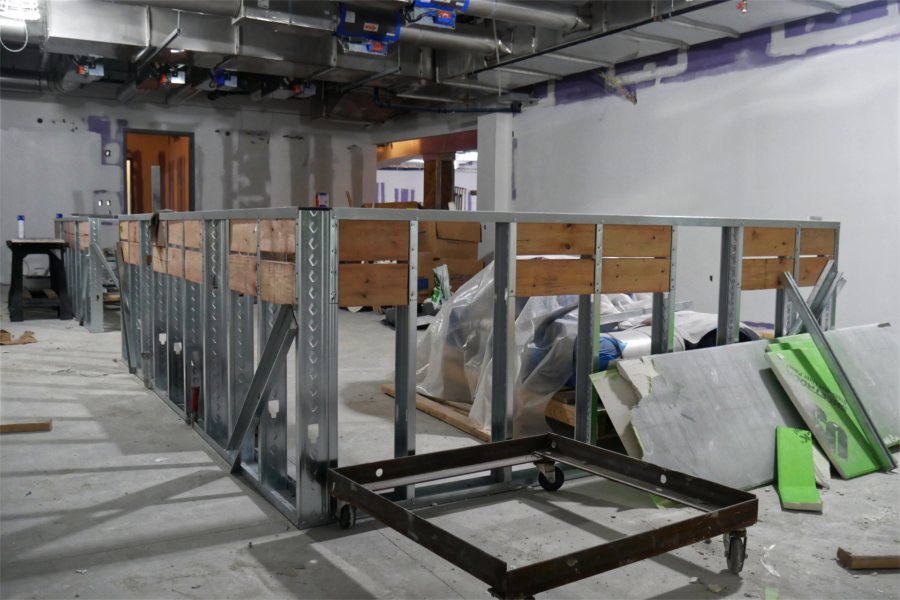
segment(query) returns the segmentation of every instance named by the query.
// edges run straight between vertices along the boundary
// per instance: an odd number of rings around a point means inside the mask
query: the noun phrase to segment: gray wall
[[[348,191],[356,202],[375,200],[375,148],[366,132],[319,129],[303,123],[296,115],[250,110],[223,110],[186,106],[170,107],[146,104],[129,105],[61,96],[44,97],[7,93],[0,98],[0,235],[4,240],[16,236],[16,215],[25,214],[27,237],[51,236],[54,214],[108,212],[104,201],[111,200],[111,212],[116,215],[124,185],[122,145],[126,128],[193,133],[195,153],[195,209],[204,210],[274,206],[309,205],[316,191],[328,191],[334,205],[345,206]],[[0,268],[0,282],[8,282],[9,254],[4,244]]]

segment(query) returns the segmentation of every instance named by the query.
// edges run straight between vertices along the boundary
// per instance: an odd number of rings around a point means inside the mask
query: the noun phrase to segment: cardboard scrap
[[[778,426],[776,430],[777,480],[777,490],[784,509],[822,512],[822,501],[817,489],[814,471],[812,434],[807,430]]]
[[[18,337],[14,338],[10,331],[5,330],[0,330],[0,345],[19,345],[32,343],[36,343],[37,339],[34,336],[34,332],[30,331],[26,331]]]

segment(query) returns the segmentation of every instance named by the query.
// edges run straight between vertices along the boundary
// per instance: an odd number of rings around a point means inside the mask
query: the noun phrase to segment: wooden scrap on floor
[[[461,408],[462,404],[449,401],[440,401],[426,397],[420,394],[416,394],[416,408],[421,411],[446,423],[483,442],[490,442],[491,437],[489,431],[481,428],[479,424],[468,416],[468,411]],[[391,397],[395,397],[395,387],[391,384],[384,383],[381,387],[382,392]]]
[[[576,413],[575,402],[575,389],[564,389],[555,393],[548,402],[545,412],[545,417],[571,427],[575,426]],[[597,408],[597,440],[614,438],[618,436],[604,408]]]
[[[896,554],[890,555],[864,555],[852,552],[843,548],[839,547],[837,551],[837,560],[845,568],[854,570],[869,569],[900,569],[900,555]]]
[[[0,434],[15,433],[40,432],[52,430],[52,420],[48,419],[31,419],[29,420],[14,420],[0,423]]]
[[[0,330],[0,345],[19,345],[38,342],[34,336],[34,332],[30,331],[26,331],[15,339],[10,332],[6,330]]]

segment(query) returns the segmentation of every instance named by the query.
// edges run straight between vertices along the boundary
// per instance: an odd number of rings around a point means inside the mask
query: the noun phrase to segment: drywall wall
[[[275,206],[310,205],[316,192],[327,191],[334,205],[347,206],[347,192],[358,202],[375,198],[375,146],[371,144],[367,133],[323,130],[304,123],[296,115],[248,110],[224,110],[187,106],[170,107],[147,104],[122,105],[118,103],[61,96],[41,96],[7,93],[0,98],[0,143],[3,159],[0,163],[0,236],[5,239],[16,235],[16,214],[26,215],[27,236],[50,236],[55,213],[118,213],[123,204],[123,144],[125,129],[141,129],[194,134],[194,160],[195,210],[205,210]],[[0,264],[0,282],[8,282],[9,251],[4,246]]]
[[[639,84],[629,86],[638,95],[635,106],[607,88],[599,77],[587,75],[556,82],[541,105],[511,119],[513,141],[499,154],[512,153],[513,191],[499,194],[498,207],[509,196],[511,210],[621,214],[707,215],[729,217],[802,219],[814,216],[841,222],[840,265],[848,280],[837,309],[839,326],[900,319],[900,64],[897,1],[873,4],[839,17],[831,16],[692,49],[684,56],[672,54],[620,70],[616,75]],[[693,300],[699,310],[716,311],[719,234],[688,229],[679,234],[678,298]],[[772,322],[774,312],[774,292],[747,292],[742,297],[743,319]],[[479,122],[479,138],[487,146],[500,144],[481,135],[483,128],[497,129],[494,115]],[[479,146],[479,171],[488,175],[491,154]],[[481,186],[483,203],[489,190]]]

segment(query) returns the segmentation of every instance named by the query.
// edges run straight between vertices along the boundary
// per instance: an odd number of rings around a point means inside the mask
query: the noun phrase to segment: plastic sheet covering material
[[[493,305],[493,263],[463,285],[442,308],[417,346],[417,389],[419,393],[438,399],[471,404],[469,416],[483,426],[490,424],[490,405],[492,357],[491,353]],[[572,381],[577,327],[577,295],[522,298],[518,305],[515,331],[516,350],[512,359],[517,375],[514,393],[514,436],[538,434],[547,431],[544,413],[547,403],[554,394]],[[601,296],[601,309],[604,315],[651,307],[651,294],[628,295],[615,294]],[[638,355],[650,352],[650,327],[645,327],[627,332],[615,332],[615,336],[626,343],[624,356]]]
[[[648,383],[649,394],[639,399],[631,414],[632,425],[643,449],[645,461],[741,489],[748,489],[773,481],[775,458],[775,427],[780,426],[799,427],[802,423],[781,386],[770,369],[765,355],[767,342],[763,340],[651,357],[656,375]],[[623,360],[616,364],[620,374],[636,362]],[[646,373],[646,364],[636,364],[638,368]]]

